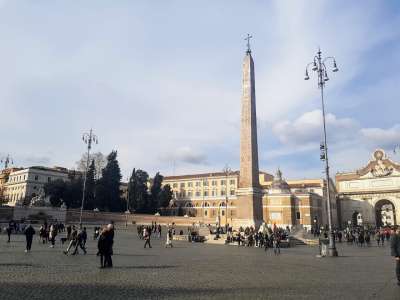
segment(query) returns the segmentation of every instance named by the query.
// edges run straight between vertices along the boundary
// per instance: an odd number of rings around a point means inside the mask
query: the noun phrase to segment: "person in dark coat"
[[[395,257],[396,267],[397,284],[400,286],[400,227],[396,227],[395,231],[391,238],[391,255]]]
[[[100,268],[104,268],[105,266],[105,257],[107,249],[107,244],[106,235],[107,233],[106,228],[103,228],[100,232],[98,239],[98,254],[100,257]]]
[[[114,226],[112,223],[107,225],[105,232],[104,249],[104,256],[103,267],[105,268],[109,268],[113,267],[112,257],[113,253],[114,232]]]
[[[9,225],[6,229],[6,230],[8,237],[7,243],[10,243],[10,239],[12,231],[12,227]]]
[[[32,243],[33,237],[33,236],[35,233],[35,231],[31,224],[29,224],[25,230],[26,242],[26,248],[25,252],[27,252],[31,250]]]

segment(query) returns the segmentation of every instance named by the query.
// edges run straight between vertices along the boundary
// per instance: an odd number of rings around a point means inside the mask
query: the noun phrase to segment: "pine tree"
[[[108,211],[122,211],[124,207],[121,197],[120,192],[120,184],[122,176],[117,158],[117,151],[112,151],[107,158],[107,163],[106,167],[102,171],[102,178],[100,178],[96,187],[96,204],[100,209]]]
[[[135,212],[144,213],[148,213],[148,206],[147,202],[149,198],[148,194],[148,190],[147,183],[149,178],[148,173],[142,170],[138,169],[139,170],[133,169],[131,177],[129,181],[129,195],[130,201],[129,205]]]
[[[167,185],[164,185],[159,195],[158,200],[158,207],[160,208],[164,208],[168,206],[173,196],[173,192],[169,184],[165,184]]]
[[[84,209],[94,210],[95,206],[95,164],[94,160],[92,160],[87,173],[86,179],[85,198]]]
[[[163,176],[158,172],[157,172],[153,180],[153,182],[150,190],[151,192],[151,196],[148,202],[148,210],[150,213],[154,213],[160,207],[158,206],[159,200],[160,195],[161,197],[162,186]]]

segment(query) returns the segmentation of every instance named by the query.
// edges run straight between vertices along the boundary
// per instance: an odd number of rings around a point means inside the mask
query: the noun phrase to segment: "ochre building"
[[[196,216],[206,224],[237,224],[238,212],[240,208],[237,204],[238,199],[237,195],[239,178],[239,171],[228,173],[221,172],[174,176],[168,176],[164,178],[163,185],[169,184],[173,191],[173,198],[168,209],[164,210],[164,214]],[[325,181],[321,179],[291,180],[285,181],[279,169],[274,176],[265,172],[259,172],[260,189],[262,194],[262,208],[259,212],[262,216],[262,221],[268,224],[286,227],[287,226],[301,225],[309,230],[313,226],[324,226],[327,222],[325,188]],[[337,225],[337,211],[336,202],[332,200],[333,222]],[[334,190],[332,190],[332,199],[335,199]]]

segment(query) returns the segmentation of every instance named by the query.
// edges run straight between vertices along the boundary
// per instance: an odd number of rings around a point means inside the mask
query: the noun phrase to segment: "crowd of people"
[[[275,255],[279,255],[281,253],[281,249],[282,243],[288,241],[288,236],[290,232],[290,228],[280,228],[275,225],[272,227],[264,227],[257,231],[252,227],[245,227],[247,228],[240,227],[238,231],[233,231],[231,227],[228,228],[226,243],[235,243],[239,246],[241,245],[247,247],[258,247],[263,249],[266,251],[270,248],[272,248]]]
[[[382,247],[386,244],[390,243],[391,253],[395,258],[396,266],[396,274],[400,286],[400,227],[394,228],[367,228],[359,226],[346,229],[342,231],[337,229],[333,230],[333,237],[338,243],[345,242],[350,245],[355,245],[360,247],[371,246],[374,241],[377,247]],[[275,255],[279,255],[281,252],[282,243],[288,243],[290,231],[290,228],[280,228],[275,225],[272,227],[262,226],[258,231],[253,227],[240,228],[234,231],[231,227],[227,226],[225,230],[226,234],[226,243],[237,243],[238,246],[253,247],[257,247],[266,250],[272,248]],[[45,222],[40,226],[38,233],[38,239],[39,243],[44,244],[50,243],[50,247],[54,249],[57,236],[61,236],[60,239],[61,244],[68,243],[66,250],[62,252],[67,255],[71,252],[72,256],[79,254],[79,248],[85,254],[87,253],[86,244],[88,238],[86,227],[71,225],[65,225],[57,221],[49,223]],[[100,268],[111,268],[113,264],[112,260],[115,230],[113,222],[105,226],[94,226],[93,239],[97,241],[97,254],[100,258]],[[33,237],[37,233],[30,223],[21,223],[10,221],[5,229],[8,237],[7,243],[10,243],[12,234],[25,234],[26,242],[25,252],[30,252],[32,247]],[[151,243],[151,237],[154,236],[160,240],[162,236],[162,226],[154,222],[150,225],[137,225],[137,234],[138,238],[144,240],[144,248],[152,248]],[[167,224],[167,229],[165,247],[173,247],[173,238],[175,234],[175,224]],[[328,230],[319,230],[313,232],[314,236],[328,238]],[[188,227],[188,236],[191,236],[195,232],[194,228]],[[218,234],[224,231],[219,227],[215,232],[209,227],[210,232]],[[183,229],[178,233],[183,236]],[[189,239],[189,241],[194,241],[194,239]]]

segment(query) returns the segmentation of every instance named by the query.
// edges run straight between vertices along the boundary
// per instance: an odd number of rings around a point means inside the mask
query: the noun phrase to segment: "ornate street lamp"
[[[82,216],[85,198],[87,176],[89,165],[90,155],[90,151],[92,147],[92,143],[98,144],[98,139],[96,135],[94,134],[92,129],[91,128],[89,133],[84,133],[82,137],[83,142],[88,145],[87,146],[87,152],[86,169],[84,179],[83,188],[83,192],[81,206],[80,215],[80,219],[79,223],[81,227],[82,225]]]
[[[320,147],[321,153],[321,160],[325,160],[326,187],[327,202],[328,222],[330,232],[329,237],[328,255],[333,257],[338,256],[338,253],[335,244],[335,240],[332,225],[332,217],[330,195],[330,182],[329,171],[328,154],[327,141],[326,126],[325,115],[324,92],[324,88],[325,84],[329,79],[327,71],[326,63],[328,60],[332,61],[332,72],[337,72],[338,68],[334,57],[330,57],[322,58],[321,54],[322,54],[321,50],[319,49],[312,62],[307,65],[304,78],[306,81],[310,79],[308,70],[311,65],[311,70],[317,73],[318,81],[318,87],[321,91],[322,114],[323,120],[323,126],[324,140]]]
[[[4,163],[4,169],[7,169],[9,165],[9,164],[13,164],[14,163],[13,160],[9,154],[8,155],[0,160],[1,163]]]
[[[225,219],[226,235],[228,231],[228,180],[229,176],[232,171],[227,164],[223,170],[223,173],[224,171],[226,177],[225,188]]]

